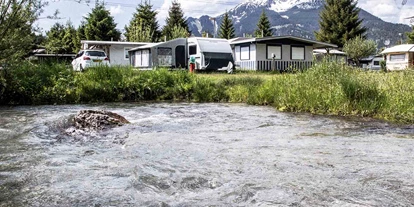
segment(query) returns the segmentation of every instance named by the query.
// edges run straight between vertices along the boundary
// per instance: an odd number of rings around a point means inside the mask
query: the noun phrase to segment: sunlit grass
[[[167,100],[178,101],[205,102],[231,102],[246,103],[256,105],[270,105],[281,111],[304,112],[319,114],[365,116],[406,123],[414,123],[414,71],[409,70],[389,73],[364,71],[331,62],[318,62],[308,71],[292,74],[288,73],[238,72],[234,74],[220,73],[199,73],[191,74],[184,70],[172,71],[165,69],[146,71],[141,71],[128,67],[102,67],[90,68],[82,73],[76,73],[59,64],[37,65],[24,63],[17,68],[2,72],[0,90],[2,104],[67,104],[104,102],[159,101]]]

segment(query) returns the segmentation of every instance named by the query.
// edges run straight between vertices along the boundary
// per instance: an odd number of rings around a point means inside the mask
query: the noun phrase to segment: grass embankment
[[[83,73],[76,73],[59,64],[43,65],[22,64],[19,68],[10,69],[1,73],[0,84],[0,104],[66,104],[100,102],[140,101],[145,100],[165,100],[207,102],[240,102],[258,105],[270,105],[282,111],[307,112],[319,114],[368,116],[393,121],[405,123],[414,123],[414,71],[395,72],[391,73],[368,72],[346,67],[336,63],[320,62],[307,72],[292,74],[241,73],[231,75],[225,74],[190,74],[185,71],[169,71],[165,70],[145,71],[136,71],[128,67],[100,68],[92,68]]]

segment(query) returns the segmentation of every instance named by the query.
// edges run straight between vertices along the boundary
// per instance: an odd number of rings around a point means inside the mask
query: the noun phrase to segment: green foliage
[[[219,35],[220,38],[229,39],[231,39],[235,37],[235,30],[232,21],[229,17],[228,13],[227,11],[224,15],[223,19],[220,26]]]
[[[86,39],[85,30],[86,24],[83,20],[80,25],[76,31],[76,35],[74,39],[74,47],[75,53],[76,53],[81,50],[81,40],[88,40]]]
[[[407,32],[406,34],[407,38],[407,44],[414,44],[414,26],[412,26],[412,30],[411,32]]]
[[[387,72],[386,63],[386,61],[385,60],[381,60],[380,63],[381,71],[383,72]]]
[[[357,1],[349,0],[326,0],[324,7],[320,14],[320,18],[319,22],[320,30],[315,32],[315,36],[318,41],[326,42],[338,45],[340,48],[350,39],[360,36],[366,38],[365,34],[367,30],[366,28],[362,26],[362,20],[359,19],[359,12],[360,10],[357,6]]]
[[[54,24],[51,28],[46,34],[47,35],[46,44],[46,48],[48,52],[48,53],[57,54],[63,54],[76,53],[77,51],[76,44],[77,40],[76,35],[76,31],[73,26],[71,22],[67,22],[66,26],[59,23]]]
[[[157,21],[156,16],[158,12],[152,9],[153,5],[152,5],[146,0],[143,3],[141,2],[136,9],[136,11],[133,15],[133,17],[130,22],[128,27],[124,28],[126,29],[125,37],[127,38],[127,41],[140,42],[155,42],[159,41],[161,37],[161,33],[159,30],[159,26]]]
[[[74,75],[72,71],[67,69],[66,65],[54,63],[41,64],[39,65],[28,62],[23,62],[18,65],[14,65],[6,70],[1,71],[4,82],[3,85],[6,86],[0,100],[0,104],[36,104],[65,103],[74,103],[74,98],[73,93],[74,88],[73,81]]]
[[[62,43],[63,38],[65,34],[65,26],[59,23],[55,23],[51,28],[46,34],[47,35],[47,39],[46,48],[49,53],[53,53],[57,54],[61,53],[65,53],[64,50]]]
[[[273,31],[272,31],[270,22],[266,14],[264,8],[263,10],[257,25],[257,29],[255,32],[255,36],[258,37],[268,37],[273,35]]]
[[[121,33],[116,29],[116,24],[113,17],[111,16],[109,11],[105,7],[104,2],[101,3],[97,0],[95,6],[85,19],[86,21],[84,32],[85,32],[85,36],[87,40],[108,41],[119,41]]]
[[[186,29],[182,27],[178,26],[174,26],[171,31],[170,36],[171,34],[170,38],[173,39],[180,38],[184,38],[188,37],[188,33]]]
[[[169,14],[167,18],[166,19],[166,24],[163,29],[163,35],[167,37],[167,40],[175,39],[172,36],[172,31],[176,28],[184,28],[187,32],[188,34],[191,33],[188,26],[187,21],[181,8],[180,2],[179,4],[178,1],[174,0],[172,3],[172,5],[169,9]]]
[[[362,36],[358,36],[354,38],[349,40],[344,44],[343,50],[347,55],[347,56],[359,65],[359,60],[362,58],[367,57],[376,53],[377,47],[376,43],[372,40],[367,40],[361,37]]]
[[[130,67],[102,67],[90,68],[82,73],[76,73],[61,64],[33,64],[25,62],[0,71],[0,104],[59,104],[134,101],[160,101],[165,100],[207,102],[240,102],[257,105],[270,105],[281,111],[308,112],[318,114],[366,116],[407,123],[414,123],[414,97],[412,93],[414,89],[414,72],[410,70],[393,73],[373,73],[355,69],[332,61],[324,60],[315,63],[313,68],[301,73],[267,74],[250,72],[231,75],[223,74],[193,74],[183,70],[177,71],[171,71],[164,69],[148,71],[138,71]]]
[[[36,21],[43,10],[42,9],[46,4],[40,0],[2,0],[0,3],[0,66],[6,63],[18,62],[29,53],[32,48],[35,37],[33,34],[34,29],[31,25]]]

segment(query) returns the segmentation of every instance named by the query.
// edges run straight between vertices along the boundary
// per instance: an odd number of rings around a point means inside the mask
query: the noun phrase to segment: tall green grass
[[[28,63],[23,63],[17,67],[1,71],[0,82],[0,104],[64,104],[108,102],[160,101],[164,100],[202,102],[237,102],[258,105],[270,105],[282,111],[307,112],[318,114],[349,115],[366,116],[407,123],[414,123],[414,82],[414,71],[408,71],[388,73],[374,72],[368,72],[348,67],[344,65],[326,61],[315,63],[314,67],[304,72],[277,74],[251,73],[230,74],[191,74],[185,71],[169,71],[165,69],[148,71],[139,71],[129,67],[103,67],[89,68],[83,73],[74,72],[61,64],[46,64],[36,65]]]

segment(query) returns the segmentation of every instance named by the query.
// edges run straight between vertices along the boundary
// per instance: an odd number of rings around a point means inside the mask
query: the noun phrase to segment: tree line
[[[117,25],[110,13],[105,7],[104,2],[96,1],[95,6],[89,14],[85,17],[80,26],[76,30],[70,21],[64,25],[60,23],[55,23],[46,34],[45,41],[45,47],[49,53],[75,53],[80,50],[80,40],[117,41],[121,40],[121,32],[116,29]],[[177,1],[173,1],[168,13],[165,26],[160,29],[157,19],[158,12],[153,9],[153,5],[147,0],[145,0],[138,5],[128,25],[125,26],[124,40],[132,42],[158,42],[177,38],[190,36],[191,32],[189,29],[187,21],[181,6]],[[218,37],[228,39],[236,37],[232,20],[229,17],[228,12],[226,12],[223,19],[218,33]],[[271,28],[270,22],[266,15],[264,9],[257,26],[258,28],[255,33],[257,37],[261,37],[272,36],[273,32]],[[203,36],[207,36],[205,31]]]
[[[96,1],[95,6],[91,11],[82,21],[79,27],[75,28],[70,21],[65,24],[57,23],[46,32],[46,37],[39,35],[34,23],[39,17],[48,1],[43,0],[2,0],[0,4],[0,65],[5,62],[23,57],[39,45],[47,49],[48,53],[75,53],[80,50],[80,40],[117,41],[121,40],[122,35],[120,31],[116,29],[117,25],[110,13],[105,7],[104,2]],[[137,7],[128,25],[125,26],[124,40],[135,42],[156,42],[190,36],[191,32],[188,27],[187,20],[179,2],[173,1],[169,9],[165,26],[161,29],[156,18],[158,12],[154,10],[153,6],[148,0],[144,0]],[[359,9],[356,5],[358,1],[348,0],[326,0],[319,19],[320,30],[315,32],[315,37],[319,41],[335,44],[342,48],[353,48],[344,46],[350,40],[359,37],[362,41],[366,39],[366,28],[362,26],[362,20],[358,17]],[[274,31],[264,9],[255,28],[254,37],[264,37],[273,36]],[[222,19],[218,34],[219,38],[231,39],[236,37],[232,20],[226,10]],[[407,34],[409,44],[414,42],[414,33]],[[204,30],[203,35],[208,34]]]

